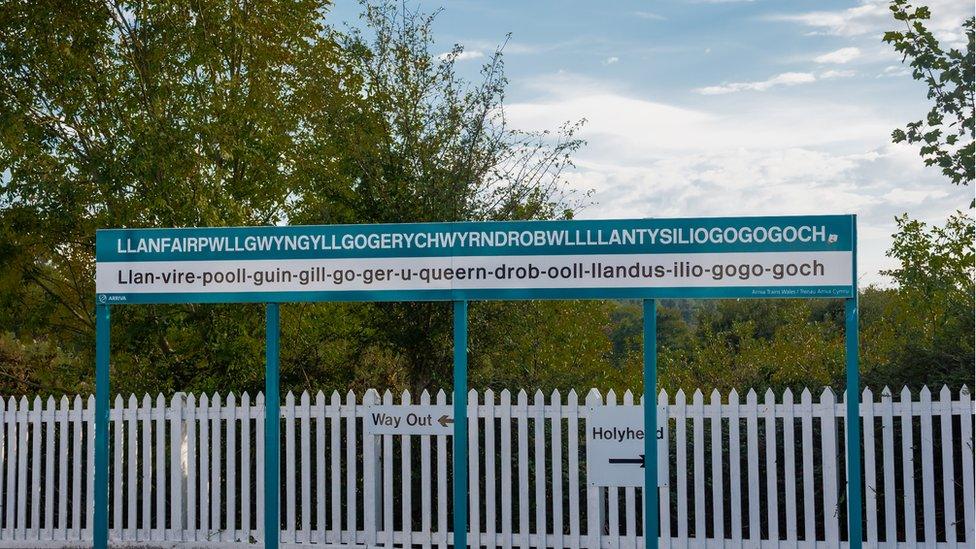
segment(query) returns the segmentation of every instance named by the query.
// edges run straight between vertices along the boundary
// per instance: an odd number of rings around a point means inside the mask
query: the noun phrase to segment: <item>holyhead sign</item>
[[[856,248],[856,223],[853,215],[802,216],[610,220],[582,220],[252,227],[111,229],[96,232],[96,385],[93,535],[96,549],[108,547],[108,526],[110,309],[114,306],[162,303],[266,303],[265,449],[264,547],[278,548],[280,520],[280,472],[279,393],[280,303],[328,301],[452,301],[454,309],[454,392],[451,406],[371,407],[363,431],[374,436],[451,435],[453,447],[453,526],[455,547],[468,546],[467,303],[472,300],[555,299],[643,299],[644,402],[656,402],[656,298],[844,298],[847,364],[848,478],[861,479],[858,410]],[[665,458],[657,451],[657,406],[593,410],[587,421],[588,476],[592,486],[644,486],[646,546],[656,548],[658,490],[646,488],[667,484],[659,470]],[[861,481],[849,483],[848,514],[852,548],[861,546]]]
[[[111,229],[97,232],[97,298],[100,303],[324,301],[389,301],[479,299],[715,297],[852,297],[853,288],[853,220],[851,216],[557,221],[164,229]]]

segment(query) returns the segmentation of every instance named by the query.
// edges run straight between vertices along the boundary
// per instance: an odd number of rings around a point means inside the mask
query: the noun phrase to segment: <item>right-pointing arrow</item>
[[[640,454],[639,458],[609,458],[609,464],[639,464],[641,469],[645,467],[645,458],[644,454]]]

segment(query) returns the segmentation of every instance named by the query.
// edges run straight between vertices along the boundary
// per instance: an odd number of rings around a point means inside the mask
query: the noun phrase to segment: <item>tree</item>
[[[899,286],[881,305],[879,318],[865,329],[866,352],[874,366],[865,377],[879,384],[948,384],[953,387],[973,383],[973,365],[976,360],[974,334],[974,313],[976,306],[974,278],[976,271],[973,243],[976,232],[973,218],[958,212],[943,227],[927,225],[904,216],[898,218],[899,228],[888,255],[901,261],[900,267],[883,273],[893,278]]]
[[[524,132],[510,128],[505,117],[504,102],[506,84],[502,46],[490,56],[482,69],[482,80],[472,84],[456,76],[454,64],[463,49],[457,45],[443,57],[435,54],[431,26],[437,13],[427,14],[393,3],[364,4],[365,31],[354,29],[339,38],[351,70],[362,82],[365,127],[354,127],[344,136],[343,171],[336,179],[311,181],[303,190],[303,200],[292,217],[299,223],[345,222],[370,223],[525,219],[541,219],[572,215],[572,197],[567,194],[562,175],[571,164],[571,154],[583,143],[573,135],[578,125],[566,125],[556,132]],[[363,346],[379,349],[402,364],[408,387],[415,390],[451,386],[451,308],[446,303],[400,303],[363,306]],[[496,326],[539,327],[533,303],[512,303],[472,308],[472,324],[480,323],[477,315],[490,315]],[[538,337],[557,336],[546,329]]]
[[[609,336],[611,344],[611,352],[607,358],[612,366],[619,367],[629,366],[641,368],[644,342],[643,333],[643,310],[639,301],[616,301],[610,313],[610,325]],[[680,309],[672,305],[682,306],[686,304],[675,300],[661,300],[657,308],[657,344],[659,350],[687,349],[692,343],[692,329],[684,319]]]
[[[9,357],[47,356],[45,343],[65,351],[56,361],[73,365],[72,379],[85,391],[94,347],[94,233],[100,227],[345,223],[543,218],[572,215],[560,174],[579,145],[572,124],[561,132],[523,133],[509,127],[504,118],[504,77],[501,50],[486,63],[483,81],[473,85],[455,76],[453,64],[461,48],[442,58],[432,54],[431,17],[391,3],[365,4],[365,31],[343,31],[330,24],[328,0],[184,3],[170,0],[148,3],[129,0],[13,1],[0,4],[0,186],[0,321]],[[282,381],[285,386],[351,387],[364,382],[406,383],[415,388],[449,383],[450,316],[444,304],[322,305],[284,307]],[[256,389],[262,384],[263,315],[258,305],[115,307],[112,337],[115,388],[123,391]],[[531,304],[511,304],[491,309],[512,321],[505,325],[533,328]]]
[[[21,336],[47,338],[81,355],[83,369],[93,350],[93,258],[95,228],[118,227],[269,224],[285,220],[299,181],[327,178],[334,172],[333,156],[322,155],[317,162],[307,162],[309,143],[336,148],[336,126],[353,125],[362,102],[356,77],[340,61],[340,48],[322,23],[329,3],[316,0],[190,3],[167,1],[149,3],[123,0],[52,2],[4,2],[0,10],[0,170],[6,174],[0,187],[0,267],[4,295],[0,321]],[[260,316],[221,306],[151,307],[117,309],[115,368],[121,380],[163,389],[190,384],[204,371],[215,386],[240,376],[234,370],[260,364]]]
[[[842,386],[844,378],[843,345],[843,332],[827,309],[811,300],[720,300],[713,307],[701,308],[694,335],[684,347],[664,348],[660,356],[661,386],[671,390],[682,388],[688,391],[716,388],[722,391],[751,388],[761,390],[770,387],[778,391],[788,387],[797,390],[807,387]]]
[[[888,255],[901,263],[899,268],[883,272],[896,282],[898,288],[885,292],[875,290],[870,294],[876,301],[877,320],[865,326],[865,354],[873,368],[865,375],[866,381],[878,384],[949,384],[956,387],[973,382],[974,340],[974,226],[972,218],[960,211],[949,217],[944,227],[930,227],[905,215],[895,219],[899,227]],[[924,24],[932,16],[928,7],[914,7],[905,0],[893,0],[890,6],[894,18],[904,24],[904,30],[886,32],[882,37],[910,62],[913,78],[925,82],[933,104],[925,119],[910,123],[892,134],[893,141],[922,145],[918,151],[927,166],[937,165],[952,184],[969,185],[974,179],[974,136],[976,132],[974,117],[974,25],[974,18],[967,19],[963,25],[966,42],[965,50],[945,49]]]
[[[903,55],[903,62],[909,59],[913,78],[924,82],[928,88],[928,98],[934,102],[925,119],[909,123],[904,129],[896,129],[892,134],[893,141],[921,145],[919,152],[927,166],[937,165],[953,184],[969,185],[974,180],[974,138],[976,134],[976,122],[974,118],[974,66],[976,59],[974,52],[974,18],[967,19],[963,26],[967,42],[964,51],[954,48],[946,50],[925,26],[932,13],[926,6],[914,7],[906,0],[893,0],[890,5],[894,18],[904,23],[905,29],[886,32],[882,38]]]

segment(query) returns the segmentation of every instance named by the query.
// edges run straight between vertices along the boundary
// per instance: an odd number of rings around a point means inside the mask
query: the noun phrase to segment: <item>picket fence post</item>
[[[599,520],[601,503],[600,498],[601,488],[594,486],[587,475],[587,531],[589,548],[601,548],[602,525]],[[590,429],[590,418],[593,410],[602,404],[602,397],[596,388],[589,391],[586,397],[585,404],[587,408],[587,420],[584,427],[585,431]],[[587,465],[592,464],[592,459],[589,446],[587,446]],[[522,436],[520,428],[519,438],[521,442]],[[520,391],[520,400],[524,393]],[[521,472],[520,466],[520,478],[524,478]],[[520,447],[520,460],[522,452]]]
[[[517,417],[518,455],[518,491],[520,495],[519,510],[519,538],[521,547],[528,547],[530,542],[529,499],[528,444],[528,393],[523,389],[518,392],[516,413]]]
[[[866,509],[865,517],[866,525],[864,532],[868,546],[876,545],[878,541],[877,525],[877,481],[875,461],[874,426],[874,414],[875,410],[873,393],[868,387],[862,391],[860,407],[860,413],[863,421],[862,434],[864,448],[863,491]]]
[[[450,506],[447,487],[448,469],[447,450],[448,440],[446,435],[437,435],[437,465],[438,469],[437,500],[437,513],[438,549],[447,549],[448,541],[448,515],[447,511]],[[447,406],[447,397],[445,391],[439,389],[436,399],[437,406]]]
[[[797,510],[796,477],[795,442],[795,416],[794,399],[792,391],[788,387],[784,392],[782,399],[783,408],[783,432],[784,466],[785,502],[784,506],[786,518],[786,538],[795,548],[798,544],[799,538],[797,528],[798,521]]]
[[[897,539],[895,480],[896,472],[894,462],[894,411],[892,393],[888,386],[882,388],[880,408],[882,416],[883,472],[883,480],[885,519],[885,541],[889,543]]]
[[[635,487],[629,486],[624,488],[625,515],[624,517],[625,533],[626,537],[624,539],[626,547],[631,547],[636,546],[636,521],[635,510],[636,506]],[[634,405],[633,394],[630,390],[626,390],[624,394],[623,403],[624,405],[632,408]]]
[[[738,392],[733,389],[730,393],[728,399],[729,434],[730,464],[730,471],[729,475],[731,491],[730,509],[731,527],[731,539],[733,543],[741,544],[742,536],[741,499],[741,487],[742,479],[740,471],[741,465],[741,452],[740,425],[739,417],[740,413]]]
[[[568,419],[567,435],[568,445],[568,461],[569,513],[569,523],[570,539],[568,544],[571,549],[579,549],[581,545],[580,514],[579,496],[580,492],[579,482],[580,478],[579,463],[579,415],[580,411],[578,395],[575,390],[571,389],[567,397]],[[511,542],[505,548],[511,549]],[[507,396],[507,390],[502,394]],[[505,459],[506,464],[511,460]],[[503,450],[502,456],[506,455]]]
[[[974,478],[974,438],[972,418],[973,403],[969,387],[965,385],[961,388],[959,401],[961,442],[962,449],[962,467],[964,503],[965,541],[971,545],[976,540],[976,509],[976,488]]]
[[[516,502],[513,498],[512,483],[512,435],[511,425],[512,419],[512,412],[511,393],[506,389],[501,392],[500,398],[501,446],[501,515],[502,545],[503,549],[512,549],[514,538],[513,518],[512,509]]]

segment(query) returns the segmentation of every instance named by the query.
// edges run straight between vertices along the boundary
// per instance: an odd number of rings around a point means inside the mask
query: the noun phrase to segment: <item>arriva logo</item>
[[[837,242],[838,240],[838,235],[836,234],[832,234],[828,235],[828,243],[833,244]]]

